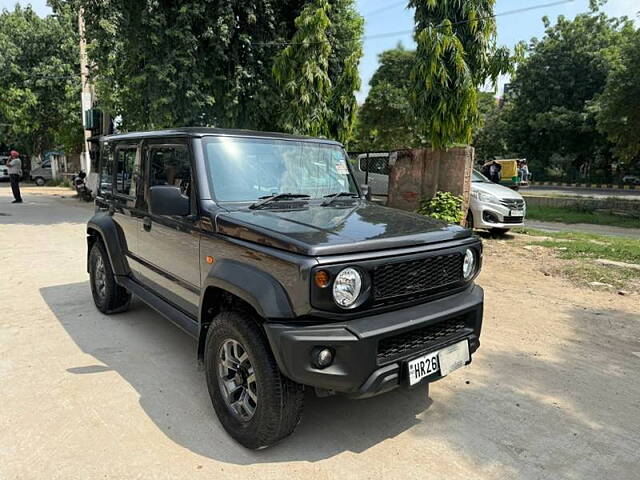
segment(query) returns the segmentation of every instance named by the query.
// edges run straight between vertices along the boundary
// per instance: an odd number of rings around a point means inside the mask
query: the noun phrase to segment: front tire
[[[491,234],[498,235],[503,235],[509,232],[510,230],[511,229],[499,228],[492,228],[489,230]]]
[[[471,210],[469,210],[467,214],[465,225],[467,229],[473,230],[474,228],[474,224],[473,215]]]
[[[42,177],[36,177],[34,180],[36,185],[40,187],[44,186],[45,184],[45,179]]]
[[[205,371],[209,393],[216,413],[225,430],[239,443],[249,449],[258,449],[270,446],[291,434],[300,420],[303,407],[303,386],[283,376],[280,372],[265,335],[261,328],[250,314],[233,311],[227,311],[216,315],[209,327],[204,351]]]
[[[114,277],[112,268],[105,248],[101,240],[97,240],[92,246],[89,257],[89,262],[90,282],[92,294],[96,307],[103,313],[108,314],[126,311],[129,307],[131,299],[131,294],[125,289],[117,284]]]

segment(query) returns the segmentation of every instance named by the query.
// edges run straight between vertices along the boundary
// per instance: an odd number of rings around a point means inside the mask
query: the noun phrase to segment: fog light
[[[323,369],[326,368],[332,364],[334,357],[333,351],[329,348],[321,347],[316,347],[312,353],[312,360],[313,366],[319,369]]]

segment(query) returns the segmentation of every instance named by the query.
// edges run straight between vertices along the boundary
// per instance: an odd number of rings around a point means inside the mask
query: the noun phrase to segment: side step
[[[199,335],[199,327],[198,322],[191,317],[164,300],[135,281],[128,277],[124,276],[116,276],[116,282],[138,297],[152,308],[165,317],[192,337],[197,339]]]

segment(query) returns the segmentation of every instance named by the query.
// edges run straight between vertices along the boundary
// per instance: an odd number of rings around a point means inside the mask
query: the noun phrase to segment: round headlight
[[[362,282],[361,276],[356,269],[349,267],[340,271],[335,278],[333,285],[333,297],[337,305],[343,308],[353,308],[361,290]]]
[[[463,278],[466,280],[470,279],[474,273],[475,269],[475,255],[472,249],[467,249],[465,253],[463,264]]]

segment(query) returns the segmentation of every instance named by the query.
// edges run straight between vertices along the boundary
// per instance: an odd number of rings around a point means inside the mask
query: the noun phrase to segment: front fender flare
[[[203,284],[203,292],[209,287],[220,288],[240,298],[252,306],[263,319],[275,318],[294,318],[295,316],[288,294],[280,282],[271,275],[253,266],[231,259],[221,259],[210,270]],[[201,319],[205,313],[201,312]]]

